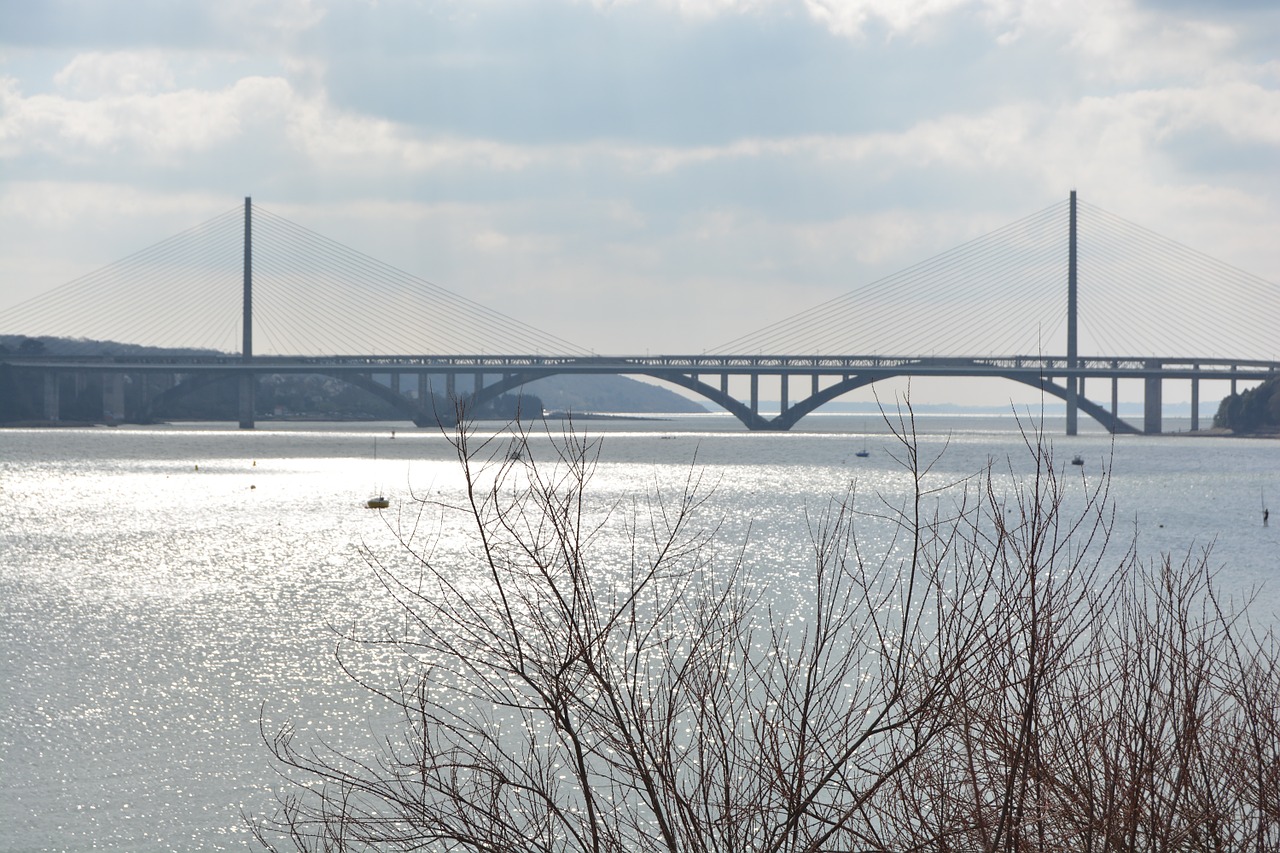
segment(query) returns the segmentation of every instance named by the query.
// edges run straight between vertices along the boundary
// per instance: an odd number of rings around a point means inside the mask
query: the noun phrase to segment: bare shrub
[[[423,497],[421,510],[470,531],[474,561],[470,574],[407,532],[400,541],[410,563],[368,559],[403,618],[397,630],[347,637],[356,648],[396,654],[398,679],[339,652],[347,673],[398,710],[399,725],[366,752],[299,744],[289,725],[263,731],[283,780],[277,813],[251,822],[268,849],[534,851],[1106,850],[1277,849],[1280,701],[1274,644],[1217,604],[1206,559],[1145,564],[1130,550],[1108,548],[1114,524],[1105,481],[1066,484],[1042,441],[1027,441],[1035,472],[1002,491],[992,468],[957,483],[939,483],[918,448],[909,412],[893,423],[909,488],[904,501],[873,497],[865,510],[850,491],[811,522],[810,589],[799,614],[777,611],[737,558],[716,552],[714,520],[704,520],[708,494],[695,467],[678,494],[655,493],[637,504],[597,505],[589,495],[600,446],[569,431],[548,461],[534,458],[523,433],[484,440],[464,424],[453,438],[467,493],[459,506]],[[891,524],[898,538],[881,553],[864,553],[854,528],[868,513]],[[618,566],[618,530],[627,542],[626,559]]]

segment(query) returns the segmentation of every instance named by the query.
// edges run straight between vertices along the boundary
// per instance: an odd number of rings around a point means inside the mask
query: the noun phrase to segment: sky
[[[0,0],[0,311],[233,208],[246,196],[278,215],[590,350],[613,354],[702,352],[897,271],[1061,201],[1074,189],[1084,201],[1269,281],[1280,281],[1280,7],[1270,0],[717,0],[342,0],[127,0]]]

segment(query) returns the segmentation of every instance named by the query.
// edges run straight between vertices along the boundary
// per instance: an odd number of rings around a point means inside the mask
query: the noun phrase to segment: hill
[[[1271,379],[1254,388],[1237,394],[1233,394],[1223,399],[1214,418],[1214,427],[1229,429],[1238,434],[1280,434],[1280,379]]]

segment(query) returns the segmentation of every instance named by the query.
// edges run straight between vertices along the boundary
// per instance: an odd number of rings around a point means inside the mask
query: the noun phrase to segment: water
[[[259,717],[301,720],[311,732],[339,738],[377,728],[378,709],[332,665],[333,630],[383,607],[360,553],[362,544],[392,558],[397,552],[391,529],[413,492],[449,496],[461,485],[450,447],[436,432],[374,424],[274,426],[247,433],[220,425],[0,431],[0,836],[2,851],[205,851],[253,849],[240,813],[269,811],[275,780],[259,735]],[[693,469],[717,485],[710,518],[723,520],[722,542],[731,547],[749,535],[752,571],[778,586],[807,562],[805,510],[815,513],[856,478],[860,496],[901,494],[906,482],[882,423],[862,416],[811,416],[791,435],[749,434],[727,416],[707,415],[656,421],[594,421],[579,425],[605,438],[595,493],[604,500],[679,488]],[[1111,438],[1098,432],[1067,439],[1052,422],[1048,436],[1076,489],[1111,465],[1121,538],[1135,534],[1145,555],[1212,545],[1222,589],[1237,598],[1259,589],[1252,613],[1260,624],[1277,624],[1280,522],[1261,527],[1261,499],[1280,507],[1280,457],[1276,442],[1177,436]],[[964,477],[994,458],[1001,483],[1029,468],[1022,439],[1007,418],[920,418],[925,451],[947,450],[934,470],[935,482]],[[362,504],[376,490],[393,498],[391,512],[369,512]],[[445,536],[441,548],[462,563],[461,547]],[[1082,471],[1063,464],[1075,452],[1087,460]],[[868,431],[869,459],[856,458]]]

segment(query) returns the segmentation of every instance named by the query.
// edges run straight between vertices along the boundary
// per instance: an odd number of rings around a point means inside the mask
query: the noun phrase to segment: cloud
[[[0,2],[0,44],[14,46],[27,51],[37,49],[110,52],[149,49],[221,50],[256,50],[277,51],[324,21],[327,5],[319,0],[219,0],[215,2],[171,2],[167,0],[129,0],[128,4],[106,3],[96,0],[42,0],[38,2]]]
[[[45,13],[0,12],[0,40],[28,42],[0,57],[0,221],[5,231],[3,281],[58,283],[67,266],[50,262],[42,279],[35,247],[71,241],[119,198],[130,201],[93,246],[77,244],[75,256],[105,261],[228,208],[246,193],[273,211],[493,305],[517,307],[561,336],[582,341],[585,327],[627,349],[687,333],[705,347],[932,255],[1059,200],[1074,186],[1089,201],[1192,244],[1204,235],[1246,269],[1280,269],[1277,150],[1280,129],[1273,17],[1262,11],[1177,8],[1173,13],[1138,3],[947,0],[906,3],[757,0],[753,2],[505,2],[180,4],[131,30],[86,6],[55,0],[55,8],[83,10],[105,28],[99,35]],[[686,303],[704,324],[648,318],[662,301]],[[626,303],[625,318],[591,320],[613,300]],[[236,32],[257,11],[267,12],[261,34]],[[193,21],[208,28],[197,35],[176,32]]]
[[[326,5],[314,0],[220,0],[204,6],[221,31],[227,33],[247,33],[265,39],[289,38],[312,30],[321,24],[327,15]]]
[[[805,0],[805,6],[810,15],[836,34],[847,37],[863,38],[869,26],[874,23],[886,28],[891,35],[898,35],[915,31],[939,18],[965,8],[984,5],[970,0],[846,0]]]
[[[0,92],[0,139],[9,157],[37,151],[74,162],[91,157],[123,154],[129,157],[159,158],[163,162],[175,163],[183,154],[214,149],[244,132],[245,125],[273,120],[291,101],[290,85],[279,79],[248,77],[219,92],[188,89],[164,92],[112,92],[89,100],[55,95],[21,96],[12,80]],[[87,67],[102,67],[102,63],[71,63],[62,79],[72,82],[83,78]],[[118,55],[108,64],[113,68],[146,66],[152,59],[146,58],[138,64]]]
[[[1208,76],[1221,76],[1224,64],[1233,65],[1231,52],[1237,41],[1236,30],[1226,24],[1209,20],[1181,20],[1122,5],[1118,8],[1111,6],[1092,6],[1072,30],[1070,48],[1077,58],[1077,65],[1088,79],[1134,84],[1157,80],[1200,80]]]
[[[106,96],[120,96],[169,90],[175,87],[175,75],[164,55],[156,50],[142,53],[110,53],[92,52],[78,55],[65,67],[54,76],[54,82],[71,96],[84,99]]]

